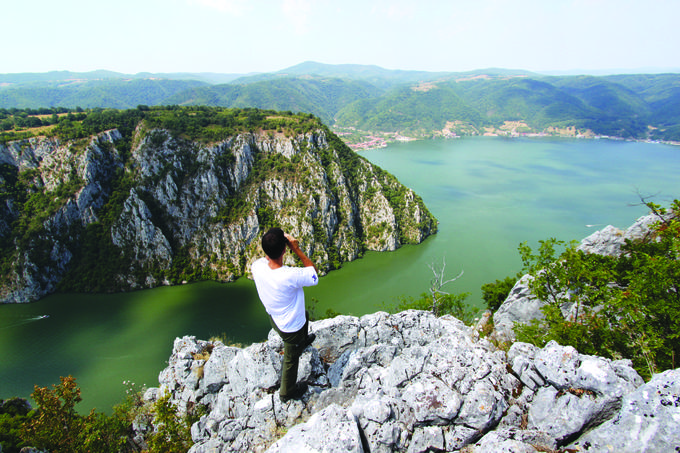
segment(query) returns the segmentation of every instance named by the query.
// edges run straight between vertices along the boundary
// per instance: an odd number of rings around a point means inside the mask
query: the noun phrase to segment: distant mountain
[[[474,129],[480,134],[485,127],[500,127],[507,121],[526,123],[527,131],[540,132],[549,129],[574,128],[600,135],[671,140],[680,141],[680,75],[611,76],[606,78],[575,76],[567,77],[484,75],[479,74],[464,78],[457,74],[447,80],[441,80],[388,90],[379,98],[357,101],[338,112],[335,125],[373,131],[399,132],[404,134],[423,135],[424,129],[433,132],[442,131],[446,124],[452,122],[464,123],[467,130]]]
[[[165,99],[175,94],[200,86],[206,85],[206,83],[190,80],[123,79],[117,78],[107,78],[99,80],[64,80],[58,81],[25,83],[17,87],[0,89],[0,107],[9,108],[13,107],[24,108],[56,107],[83,108],[105,107],[122,109],[133,108],[141,104],[148,105],[164,104]]]
[[[241,74],[199,73],[150,73],[146,72],[134,74],[125,74],[111,71],[101,70],[87,72],[55,71],[43,73],[20,73],[0,74],[0,89],[10,87],[17,87],[22,85],[38,83],[52,83],[70,81],[85,81],[115,79],[159,79],[182,80],[193,80],[211,84],[227,83],[247,75]]]
[[[391,70],[372,65],[343,64],[335,65],[312,62],[306,62],[272,73],[261,74],[237,79],[233,83],[245,84],[260,81],[273,80],[278,78],[294,76],[298,77],[308,75],[365,81],[381,89],[386,90],[400,85],[454,78],[462,79],[484,75],[491,76],[527,76],[535,74],[526,71],[491,68],[492,69],[463,72],[436,72],[405,70]]]
[[[441,130],[448,121],[455,119],[476,124],[484,123],[483,115],[466,103],[446,84],[431,84],[423,87],[406,86],[393,89],[379,97],[357,101],[342,109],[336,116],[336,125],[344,127],[354,127],[362,130],[396,132],[401,132],[416,135],[431,135],[433,130]]]
[[[103,70],[96,70],[98,71],[84,72],[60,71],[52,71],[44,73],[20,73],[0,74],[0,86],[14,86],[39,82],[45,83],[60,82],[71,80],[96,80],[122,78],[126,76],[120,73]]]
[[[535,79],[523,77],[498,77],[494,78],[472,78],[468,80],[454,79],[391,90],[380,97],[356,102],[338,112],[335,125],[342,127],[353,127],[363,130],[384,131],[415,135],[425,135],[434,131],[442,131],[449,122],[463,123],[481,133],[484,127],[501,127],[506,121],[523,122],[533,131],[542,131],[548,128],[558,128],[573,127],[592,130],[602,135],[631,136],[640,136],[645,133],[646,124],[637,116],[648,117],[650,111],[641,97],[623,87],[603,81],[589,92],[585,84],[572,80],[560,80],[562,86],[549,83],[548,79]]]
[[[247,107],[311,113],[319,117],[326,123],[332,123],[335,115],[339,110],[350,103],[360,99],[373,98],[381,95],[383,91],[366,82],[313,76],[304,77],[286,77],[246,84],[231,84],[197,87],[177,94],[167,99],[166,104],[219,106],[240,108]]]
[[[423,137],[447,133],[476,134],[505,127],[525,132],[562,131],[568,130],[600,135],[680,141],[680,74],[631,74],[600,76],[547,76],[526,71],[493,68],[457,73],[391,70],[369,65],[331,65],[313,62],[306,62],[277,72],[247,76],[191,73],[126,75],[107,71],[76,73],[65,71],[36,74],[0,74],[0,108],[77,107],[99,107],[130,108],[139,105],[201,105],[242,108],[246,107],[312,113],[328,124],[373,132],[395,132]]]
[[[588,76],[552,78],[553,85],[568,94],[578,98],[588,105],[608,114],[615,115],[632,115],[639,114],[648,115],[650,111],[649,107],[643,96],[622,84],[599,77]]]
[[[385,90],[401,84],[430,80],[449,75],[451,73],[443,73],[419,71],[390,70],[371,65],[358,65],[350,64],[334,65],[312,62],[306,62],[274,73],[263,74],[237,79],[235,83],[251,83],[255,81],[271,80],[283,77],[298,77],[308,75],[365,81],[381,89]]]

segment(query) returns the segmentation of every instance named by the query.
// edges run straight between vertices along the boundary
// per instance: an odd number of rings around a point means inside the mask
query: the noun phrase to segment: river
[[[468,138],[394,144],[382,149],[360,152],[363,156],[393,174],[419,194],[440,222],[439,233],[418,246],[407,246],[391,253],[371,253],[322,278],[318,286],[307,290],[307,298],[319,300],[316,309],[321,314],[329,308],[344,314],[362,315],[392,304],[400,296],[415,296],[427,290],[432,273],[428,265],[446,263],[446,275],[450,278],[464,270],[464,276],[444,289],[453,292],[471,292],[468,303],[482,307],[480,285],[515,274],[522,266],[516,247],[525,240],[534,247],[540,239],[578,240],[609,224],[624,228],[648,210],[640,204],[638,194],[654,195],[653,201],[665,205],[680,195],[680,148],[666,145],[604,140]],[[250,281],[243,279],[229,285],[210,282],[112,295],[92,294],[55,294],[33,304],[0,306],[0,399],[16,396],[29,397],[35,384],[46,386],[59,382],[59,376],[74,375],[84,395],[78,410],[86,412],[93,407],[106,412],[123,398],[126,388],[122,381],[132,381],[137,386],[158,386],[158,373],[165,367],[174,338],[189,334],[205,340],[215,335],[230,342],[247,344],[265,339],[270,326]]]

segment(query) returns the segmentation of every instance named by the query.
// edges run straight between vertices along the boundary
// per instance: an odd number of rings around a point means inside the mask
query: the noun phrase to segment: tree
[[[93,452],[120,451],[126,443],[130,433],[131,421],[127,419],[129,413],[116,410],[111,417],[93,410],[86,416],[79,415],[75,409],[76,404],[82,400],[80,391],[73,376],[60,377],[60,385],[54,385],[50,388],[36,386],[32,397],[38,406],[34,414],[24,426],[22,430],[21,437],[25,445],[30,445],[39,449],[54,452]]]
[[[533,276],[530,286],[533,293],[547,304],[543,307],[544,319],[532,321],[529,325],[515,325],[516,339],[542,346],[551,340],[574,347],[583,353],[600,355],[614,359],[629,358],[640,375],[648,378],[657,372],[677,367],[676,358],[680,352],[680,218],[680,202],[676,199],[668,210],[651,203],[645,203],[659,219],[646,239],[627,241],[619,257],[608,257],[577,251],[574,243],[556,258],[555,245],[559,242],[552,239],[542,242],[536,255],[525,243],[519,247],[527,271]]]
[[[482,297],[486,304],[489,310],[494,311],[498,309],[506,299],[517,281],[521,278],[522,274],[518,273],[514,277],[509,276],[502,280],[495,280],[495,282],[485,284],[481,287],[482,293]]]
[[[418,299],[402,297],[397,302],[390,310],[394,312],[412,309],[430,311],[437,316],[451,315],[469,325],[473,322],[478,309],[470,306],[464,302],[470,294],[466,292],[458,294],[453,294],[443,291],[444,286],[457,280],[465,273],[462,270],[456,277],[445,280],[445,273],[446,263],[444,258],[440,268],[431,263],[429,266],[433,273],[433,277],[430,282],[430,287],[427,293],[422,293]]]
[[[429,292],[432,300],[432,311],[435,316],[438,316],[441,308],[440,306],[444,300],[446,296],[450,296],[450,294],[441,290],[444,286],[457,280],[464,274],[463,270],[455,277],[444,281],[446,264],[445,258],[443,258],[441,267],[437,267],[433,264],[428,265],[433,273],[433,277],[430,282]]]
[[[75,405],[82,400],[80,390],[76,384],[75,378],[62,376],[60,385],[55,385],[51,388],[35,386],[32,396],[38,407],[36,417],[29,423],[24,436],[31,445],[40,449],[52,451],[70,451],[77,441],[81,426],[81,420],[75,410]]]

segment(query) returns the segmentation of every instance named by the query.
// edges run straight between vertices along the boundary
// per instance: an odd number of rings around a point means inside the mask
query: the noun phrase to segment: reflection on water
[[[450,141],[426,141],[392,145],[379,150],[366,151],[361,154],[397,177],[417,192],[440,222],[439,233],[418,246],[408,246],[391,253],[372,253],[322,278],[318,286],[306,289],[307,296],[318,300],[317,312],[323,313],[330,308],[338,312],[360,315],[382,309],[402,295],[417,296],[426,291],[432,274],[427,265],[445,260],[451,277],[464,270],[464,276],[446,289],[451,292],[471,292],[470,303],[482,306],[480,285],[515,274],[522,267],[516,247],[525,240],[532,245],[550,236],[565,241],[582,238],[609,223],[624,228],[645,212],[636,193],[659,194],[654,200],[662,205],[679,196],[680,149],[671,146],[602,141],[552,140],[499,140],[479,138]],[[75,375],[83,391],[82,412],[94,407],[105,411],[123,398],[126,380],[150,386],[158,386],[158,373],[165,367],[175,338],[190,334],[202,339],[219,336],[229,342],[246,344],[266,339],[270,325],[251,281],[242,279],[229,285],[210,282],[113,295],[107,294],[53,295],[33,304],[0,306],[0,399],[31,394],[34,384],[45,386],[59,382],[59,376]]]

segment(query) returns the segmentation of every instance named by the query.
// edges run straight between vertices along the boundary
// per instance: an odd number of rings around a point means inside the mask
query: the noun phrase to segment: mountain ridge
[[[370,65],[330,65],[306,62],[277,72],[230,78],[228,83],[213,83],[197,80],[174,80],[151,77],[144,78],[87,80],[61,85],[56,82],[33,82],[0,88],[0,109],[50,107],[133,108],[139,105],[207,105],[225,107],[250,107],[312,113],[333,127],[352,128],[371,134],[395,133],[421,139],[435,136],[500,133],[505,121],[524,123],[523,131],[539,134],[569,129],[578,134],[680,142],[680,74],[628,74],[601,76],[551,76],[524,71],[492,68],[458,73],[390,70]],[[465,126],[452,131],[446,129],[449,123]],[[0,75],[0,85],[9,76]],[[115,73],[103,72],[103,76],[108,77]]]

